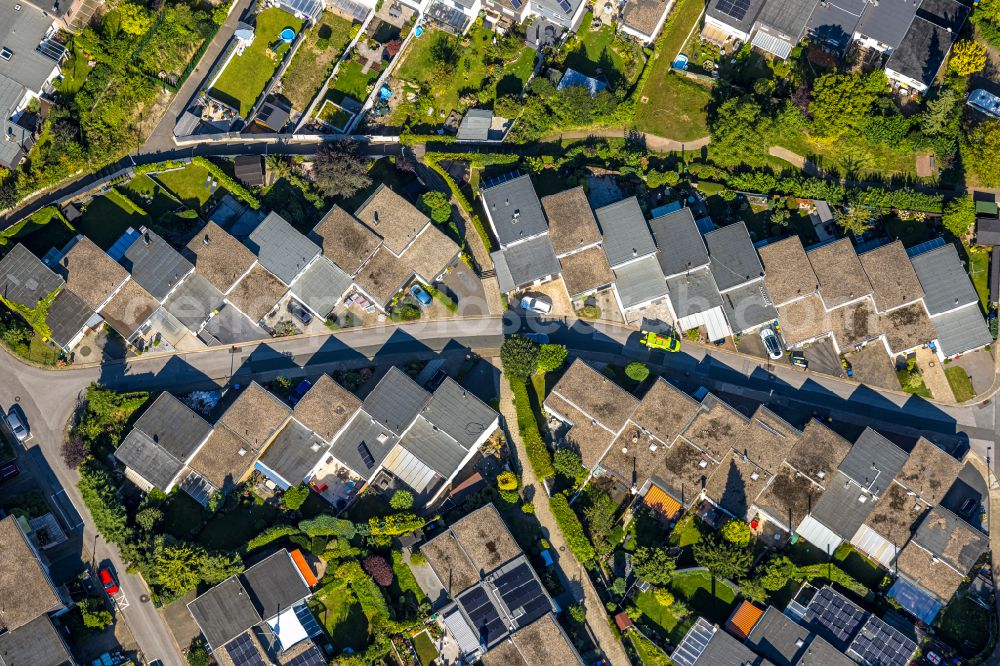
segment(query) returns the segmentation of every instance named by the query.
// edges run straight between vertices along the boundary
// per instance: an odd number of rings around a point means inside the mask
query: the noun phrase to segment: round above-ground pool
[[[683,54],[678,54],[678,55],[672,64],[673,68],[681,70],[686,70],[688,65],[689,60],[687,56]]]
[[[294,39],[296,35],[295,31],[291,27],[286,27],[280,32],[280,37],[284,42],[291,43]]]
[[[417,26],[414,30],[414,34],[417,38],[421,37],[424,31],[422,26]]]

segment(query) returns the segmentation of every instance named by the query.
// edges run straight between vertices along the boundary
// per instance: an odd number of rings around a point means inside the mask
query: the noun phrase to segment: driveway
[[[846,378],[846,374],[844,370],[832,341],[828,338],[811,343],[801,350],[808,363],[809,371],[823,373],[837,377]]]
[[[852,365],[855,380],[867,385],[894,390],[900,390],[901,388],[895,372],[894,364],[886,352],[885,347],[879,342],[873,342],[857,352],[848,352],[845,356]]]

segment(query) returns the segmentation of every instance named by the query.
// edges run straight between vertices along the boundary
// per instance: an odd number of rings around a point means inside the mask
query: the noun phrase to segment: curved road
[[[110,560],[119,571],[129,606],[122,612],[146,659],[161,659],[165,665],[183,666],[178,648],[158,611],[140,598],[149,592],[140,578],[126,573],[116,549],[100,540],[76,490],[77,473],[63,465],[60,452],[66,426],[83,389],[95,380],[117,390],[190,390],[220,386],[231,380],[241,382],[314,374],[355,364],[401,363],[420,355],[471,350],[494,355],[507,333],[527,329],[547,333],[553,342],[565,343],[574,355],[617,361],[623,356],[648,361],[684,388],[706,387],[735,402],[764,402],[859,426],[869,425],[903,438],[924,435],[943,443],[966,443],[983,458],[996,439],[997,401],[991,397],[973,406],[941,406],[913,396],[878,390],[820,375],[807,374],[787,366],[771,367],[765,362],[715,348],[686,345],[682,353],[651,352],[637,343],[638,332],[613,325],[527,319],[509,312],[503,317],[484,317],[349,330],[334,334],[276,340],[230,348],[217,348],[185,354],[150,356],[58,371],[25,365],[7,353],[0,354],[0,369],[6,379],[0,386],[0,406],[18,402],[26,413],[33,435],[28,449],[38,448],[29,457],[47,494],[66,494],[57,501],[68,523],[82,522],[84,559]]]

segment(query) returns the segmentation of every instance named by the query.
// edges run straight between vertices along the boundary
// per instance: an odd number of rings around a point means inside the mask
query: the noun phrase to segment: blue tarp
[[[574,86],[581,86],[586,87],[590,96],[594,96],[599,92],[607,88],[607,83],[603,81],[589,77],[571,68],[567,68],[558,85],[557,89],[561,90],[567,87]]]

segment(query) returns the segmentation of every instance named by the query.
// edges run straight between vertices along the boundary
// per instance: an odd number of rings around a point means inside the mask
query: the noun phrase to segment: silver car
[[[23,442],[30,438],[30,434],[28,429],[22,418],[14,408],[11,408],[6,416],[7,423],[19,441]]]

